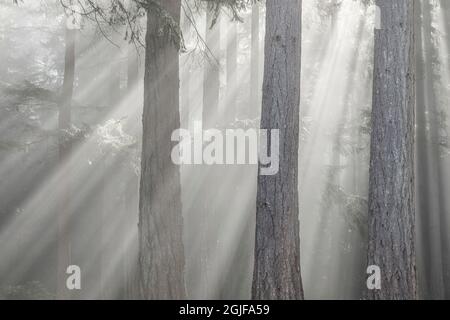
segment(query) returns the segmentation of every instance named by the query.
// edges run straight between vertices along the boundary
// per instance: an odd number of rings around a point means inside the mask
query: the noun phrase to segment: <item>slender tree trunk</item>
[[[186,53],[182,55],[181,61],[183,66],[182,71],[182,75],[181,94],[180,92],[181,100],[181,124],[183,128],[188,129],[189,127],[191,115],[191,102],[190,93],[191,89],[190,82],[192,81],[191,76],[191,67],[190,54]],[[183,35],[188,35],[191,27],[191,23],[189,19],[186,15],[182,15],[182,29]]]
[[[181,124],[184,129],[189,129],[190,119],[190,89],[190,83],[191,79],[190,77],[191,73],[190,72],[190,68],[188,65],[188,54],[185,54],[183,58],[184,62],[184,69],[182,73],[183,81],[181,92],[182,109],[181,110]]]
[[[125,210],[127,217],[126,222],[127,228],[127,232],[132,234],[133,236],[128,249],[125,255],[125,299],[135,299],[139,296],[137,270],[138,263],[137,256],[137,249],[138,245],[137,232],[138,208],[137,207],[136,196],[139,192],[139,177],[135,176],[134,171],[129,168],[129,175],[130,177],[127,183],[127,187],[124,195],[125,199]],[[128,46],[127,59],[127,94],[131,96],[137,92],[137,88],[139,84],[139,63],[136,46]],[[131,161],[129,157],[127,161]]]
[[[275,176],[258,176],[256,220],[255,257],[252,292],[253,299],[303,299],[303,292],[300,265],[299,217],[298,202],[298,161],[301,49],[301,0],[267,0],[266,34],[265,47],[265,65],[263,91],[261,129],[280,129],[280,137],[279,172]]]
[[[130,172],[130,176],[125,193],[125,202],[127,218],[126,220],[128,228],[127,229],[127,237],[131,237],[130,232],[132,236],[126,254],[126,263],[125,276],[126,278],[125,299],[134,299],[139,298],[137,272],[138,260],[137,249],[138,245],[137,230],[138,211],[136,198],[139,188],[138,177],[134,175],[134,172]]]
[[[168,24],[163,17],[169,15],[175,24],[179,24],[181,4],[181,0],[148,1],[144,93],[143,133],[139,217],[139,273],[140,291],[142,299],[183,299],[185,295],[184,270],[185,261],[182,235],[183,225],[181,198],[180,174],[179,169],[171,160],[171,136],[173,131],[180,128],[179,101],[179,50],[178,39],[173,38],[174,34],[173,30],[169,30],[173,24]]]
[[[430,183],[428,158],[429,154],[429,145],[427,131],[427,115],[425,99],[425,88],[424,69],[425,59],[423,49],[422,10],[421,5],[417,5],[416,12],[416,110],[416,120],[417,124],[416,131],[416,144],[417,156],[416,167],[418,173],[416,183],[417,198],[416,205],[418,212],[418,225],[420,225],[420,241],[418,245],[417,251],[420,256],[421,265],[418,264],[419,278],[422,282],[420,284],[420,296],[426,299],[433,297],[433,276],[430,264],[432,261],[432,251],[430,248],[430,227],[429,208],[430,208],[428,187]]]
[[[191,88],[190,84],[191,78],[191,74],[189,66],[188,67],[185,63],[184,67],[183,76],[183,84],[181,94],[181,99],[183,103],[182,111],[181,116],[181,126],[186,129],[189,129],[189,127],[191,116],[191,110],[190,112],[191,106],[191,94],[190,96]],[[187,62],[187,59],[184,59],[185,62]]]
[[[121,84],[120,65],[120,61],[116,61],[120,58],[116,55],[113,55],[112,59],[113,59],[112,63],[109,65],[110,71],[109,69],[108,88],[108,110],[106,111],[106,115],[114,110],[115,107],[120,103],[121,93]]]
[[[442,182],[442,172],[438,142],[439,130],[439,122],[437,118],[437,102],[433,83],[440,80],[435,78],[433,63],[436,58],[436,51],[432,39],[432,21],[431,16],[432,8],[428,0],[423,2],[423,11],[419,5],[416,11],[423,12],[423,24],[416,24],[422,28],[416,31],[418,42],[417,48],[421,49],[417,54],[417,92],[416,96],[417,102],[417,129],[418,189],[418,199],[421,219],[423,223],[421,229],[423,237],[423,262],[427,277],[426,282],[428,290],[426,298],[440,299],[444,297],[445,280],[443,276],[446,272],[445,263],[442,258],[445,253],[441,247],[441,239],[444,239],[446,231],[441,219],[445,214],[445,197],[443,193],[445,188]],[[427,134],[427,128],[430,128],[430,135]],[[442,241],[444,247],[446,241]],[[419,18],[422,16],[415,14]]]
[[[226,117],[228,123],[232,123],[236,120],[238,86],[237,82],[238,76],[238,60],[238,28],[236,21],[232,21],[227,31],[227,57],[226,61],[227,69],[227,103],[224,110]]]
[[[203,128],[206,129],[213,128],[218,122],[217,115],[218,117],[220,83],[220,24],[217,20],[213,27],[212,25],[215,13],[207,7],[206,20],[205,40],[209,58],[205,61],[203,87],[203,109],[202,114]]]
[[[432,15],[433,7],[429,0],[424,0],[423,20],[424,24],[424,44],[426,60],[426,83],[427,103],[429,119],[430,135],[430,153],[431,161],[432,183],[428,186],[433,196],[431,200],[434,205],[431,214],[434,222],[431,231],[434,236],[435,244],[433,249],[437,251],[435,261],[441,264],[441,269],[434,275],[439,285],[443,287],[443,295],[439,298],[450,299],[450,269],[449,248],[448,225],[446,198],[440,146],[440,124],[439,103],[436,94],[434,84],[439,82],[440,78],[436,76],[434,69],[434,65],[439,63],[439,54],[437,51],[436,45],[433,41],[433,22]],[[450,21],[444,20],[447,29]]]
[[[75,30],[66,28],[65,41],[65,59],[64,76],[58,122],[59,128],[59,167],[62,168],[69,158],[71,150],[71,143],[69,135],[67,133],[71,126],[71,103],[73,95],[75,74]],[[70,297],[69,292],[66,286],[66,268],[71,264],[70,249],[70,230],[69,226],[70,218],[69,204],[70,200],[70,172],[65,172],[64,179],[59,186],[61,196],[59,200],[58,211],[58,226],[57,235],[58,239],[57,258],[57,299],[66,299]]]
[[[198,196],[199,208],[195,215],[199,221],[200,235],[200,246],[199,250],[201,277],[201,288],[200,297],[204,299],[210,298],[216,295],[216,290],[213,290],[212,285],[215,281],[213,278],[211,267],[213,266],[216,253],[217,235],[215,231],[215,220],[216,206],[215,199],[212,195],[213,190],[209,187],[211,183],[214,183],[216,175],[215,169],[209,166],[199,166],[194,169],[194,174],[203,184],[200,188],[200,192]],[[206,12],[205,39],[208,55],[208,59],[204,61],[203,90],[202,124],[204,130],[210,129],[216,127],[221,121],[219,114],[220,74],[220,61],[221,57],[220,46],[220,38],[221,34],[219,17],[214,23],[215,14],[211,6],[207,5]]]
[[[447,0],[440,0],[440,4],[442,11],[443,22],[445,30],[444,29],[445,32],[447,41],[449,41],[450,39],[450,2]]]
[[[260,102],[260,91],[261,91],[259,74],[260,64],[260,25],[259,27],[260,19],[260,7],[258,3],[254,3],[252,7],[251,34],[251,55],[250,88],[250,103],[248,107],[247,114],[246,116],[250,119],[256,118],[256,111]]]
[[[130,94],[135,90],[137,85],[139,81],[139,62],[138,58],[137,49],[135,46],[131,45],[128,46],[127,57],[127,88],[128,94]]]
[[[414,11],[415,1],[405,0],[378,0],[377,4],[381,11],[381,30],[375,30],[375,52],[371,146],[369,193],[369,214],[368,218],[369,234],[368,264],[381,267],[381,290],[368,290],[367,297],[371,299],[415,299],[417,288],[416,282],[415,241],[414,148],[414,112],[415,90],[414,49]]]

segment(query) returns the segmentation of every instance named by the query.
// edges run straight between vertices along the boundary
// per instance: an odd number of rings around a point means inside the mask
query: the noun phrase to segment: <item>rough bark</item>
[[[256,216],[255,258],[252,291],[253,299],[303,299],[303,292],[300,265],[299,217],[298,204],[298,157],[299,135],[300,74],[301,64],[301,0],[267,0],[265,52],[261,129],[280,129],[280,138],[279,171],[275,176],[258,176]]]
[[[180,127],[179,102],[179,40],[175,39],[173,30],[179,22],[181,4],[180,0],[149,1],[146,41],[146,51],[144,91],[143,133],[139,214],[139,278],[141,299],[181,299],[185,297],[184,271],[185,262],[182,235],[183,221],[181,203],[179,167],[175,166],[171,159],[171,133]],[[172,23],[168,24],[167,19],[163,19],[160,10],[162,10],[172,18]]]
[[[73,95],[75,72],[75,30],[66,29],[65,38],[65,60],[63,86],[62,87],[60,108],[58,117],[59,135],[59,167],[61,168],[70,156],[71,148],[71,143],[70,138],[67,133],[71,126],[71,103]],[[71,261],[70,252],[70,239],[69,230],[70,213],[69,209],[70,193],[70,177],[67,171],[60,185],[60,197],[58,206],[57,249],[57,299],[66,299],[70,297],[69,291],[66,287],[66,270]]]
[[[370,170],[369,187],[369,212],[368,221],[369,233],[368,264],[380,266],[381,272],[381,290],[369,290],[366,295],[370,299],[416,299],[415,230],[414,157],[414,118],[415,90],[414,57],[414,11],[415,1],[405,0],[378,0],[377,4],[381,11],[381,30],[375,30],[374,74]]]

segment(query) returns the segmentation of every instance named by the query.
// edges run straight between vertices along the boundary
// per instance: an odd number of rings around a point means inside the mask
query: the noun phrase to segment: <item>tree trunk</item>
[[[444,294],[440,297],[446,299],[450,299],[450,269],[449,250],[448,225],[446,200],[444,178],[444,172],[442,164],[440,145],[440,125],[439,100],[436,95],[434,84],[439,83],[440,79],[435,73],[434,66],[439,64],[439,56],[438,49],[433,41],[433,31],[434,29],[432,15],[433,7],[429,0],[425,0],[423,14],[426,66],[426,83],[427,103],[429,119],[430,137],[430,153],[431,161],[432,183],[428,186],[432,196],[429,200],[433,203],[433,210],[428,214],[432,215],[433,221],[431,232],[434,235],[435,243],[432,248],[437,252],[434,261],[441,263],[441,269],[434,275],[438,282],[439,286],[443,286]],[[443,22],[448,25],[448,21]]]
[[[416,53],[417,59],[417,83],[416,106],[417,114],[417,152],[418,184],[417,182],[419,216],[422,220],[421,231],[423,236],[422,241],[423,266],[426,272],[426,285],[427,291],[424,298],[440,299],[444,297],[445,280],[443,276],[446,270],[445,263],[442,258],[446,251],[441,249],[441,239],[445,239],[445,223],[441,223],[441,218],[445,216],[445,198],[443,194],[445,188],[443,184],[439,147],[438,143],[439,135],[439,122],[437,118],[437,102],[433,83],[439,82],[434,73],[433,65],[437,55],[432,39],[432,8],[429,1],[422,1],[423,11],[418,3],[416,11],[423,12],[423,24],[416,24],[422,28],[416,30],[417,46],[421,50]],[[431,129],[428,137],[427,128]],[[421,15],[416,15],[420,21]],[[442,246],[445,246],[445,241],[442,241]]]
[[[75,30],[66,28],[65,41],[65,60],[64,75],[58,123],[59,129],[59,169],[63,168],[70,156],[71,148],[70,136],[68,135],[71,125],[71,103],[73,95],[75,72]],[[66,299],[70,297],[69,292],[66,286],[66,268],[71,264],[70,249],[70,237],[69,230],[70,213],[69,209],[70,193],[70,173],[66,171],[60,185],[60,197],[58,207],[58,220],[57,235],[58,239],[57,252],[57,299]]]
[[[199,295],[203,299],[207,299],[215,296],[216,292],[212,285],[215,281],[211,267],[213,266],[216,253],[217,234],[214,230],[215,226],[216,203],[209,185],[215,181],[216,173],[214,169],[210,166],[205,165],[194,168],[193,174],[197,179],[203,183],[197,196],[198,208],[194,214],[197,221],[199,221],[200,240],[199,249],[199,264],[201,279]],[[210,5],[206,5],[205,40],[208,58],[205,60],[203,80],[203,97],[202,120],[203,130],[211,129],[217,126],[221,121],[219,114],[220,74],[220,61],[221,57],[220,48],[220,34],[221,34],[219,17],[214,23],[215,14],[213,9]]]
[[[252,7],[252,14],[251,41],[251,55],[250,88],[250,103],[248,107],[247,114],[248,119],[252,119],[256,117],[256,113],[257,107],[260,103],[260,90],[261,92],[259,72],[260,66],[260,25],[259,27],[260,19],[260,7],[258,3],[254,3]]]
[[[417,144],[416,166],[418,174],[416,180],[416,190],[417,194],[416,205],[416,210],[418,210],[418,219],[417,223],[420,227],[419,238],[417,249],[418,262],[422,262],[422,264],[418,264],[418,277],[421,281],[419,285],[420,290],[419,295],[426,299],[433,297],[434,291],[432,267],[432,251],[430,247],[430,219],[429,214],[430,203],[429,201],[430,197],[428,187],[430,183],[428,158],[429,154],[429,144],[427,132],[427,115],[425,99],[426,92],[425,87],[424,71],[425,57],[423,53],[422,28],[422,10],[421,5],[417,5],[416,12],[416,109],[416,146]]]
[[[255,257],[252,292],[253,299],[303,299],[303,293],[300,266],[299,216],[298,205],[298,161],[301,48],[301,0],[267,0],[265,54],[265,65],[263,91],[261,129],[280,129],[280,137],[279,172],[275,176],[258,176],[256,220]]]
[[[126,190],[124,195],[125,199],[126,215],[127,215],[126,222],[128,237],[130,237],[130,232],[133,235],[125,255],[125,299],[135,299],[139,297],[137,270],[138,263],[137,254],[138,241],[137,232],[138,209],[137,202],[138,197],[136,196],[139,192],[139,177],[135,175],[134,170],[130,168],[128,174],[130,177],[126,185]],[[136,46],[129,44],[127,54],[127,92],[128,98],[135,95],[138,91],[139,83],[139,59]],[[125,122],[127,132],[133,132],[134,120]],[[126,161],[133,161],[129,157]]]
[[[189,52],[183,54],[181,58],[181,62],[183,67],[181,72],[182,76],[181,89],[180,95],[181,99],[181,124],[182,128],[188,129],[189,127],[191,115],[191,98],[190,93],[191,89],[190,82],[192,81],[191,76],[191,67],[192,61],[189,60],[191,56]],[[191,27],[191,23],[189,19],[186,15],[182,15],[182,29],[183,35],[188,35]]]
[[[185,263],[182,233],[183,229],[183,223],[180,188],[180,175],[179,168],[171,161],[171,136],[173,131],[180,128],[179,101],[179,39],[174,39],[173,22],[169,25],[164,17],[169,14],[175,24],[179,24],[181,4],[180,0],[148,1],[144,93],[143,131],[139,214],[139,273],[140,291],[142,299],[181,299],[185,298],[184,267]],[[164,11],[163,15],[160,10]]]
[[[378,0],[377,4],[381,11],[381,30],[375,30],[375,49],[371,146],[369,193],[369,214],[368,218],[369,234],[368,264],[381,267],[381,290],[369,290],[366,296],[371,299],[416,299],[415,230],[414,159],[414,113],[415,91],[414,48],[414,11],[415,1],[405,0]]]
[[[213,27],[214,12],[209,8],[207,8],[206,19],[205,41],[206,43],[209,59],[205,60],[203,87],[203,109],[202,113],[203,129],[209,129],[214,127],[217,123],[217,119],[219,104],[220,78],[220,24],[217,20]]]
[[[227,57],[226,61],[227,69],[227,103],[224,110],[227,121],[228,124],[233,123],[236,119],[238,87],[238,64],[238,36],[237,23],[236,21],[232,21],[227,31]]]
[[[139,80],[139,58],[137,52],[138,49],[133,45],[128,45],[127,50],[127,88],[128,94],[131,94],[138,84]]]
[[[108,109],[105,113],[106,115],[111,114],[120,102],[121,96],[121,86],[120,61],[116,61],[118,60],[117,54],[112,56],[113,61],[109,65],[110,71],[109,69],[108,86],[108,101],[107,105]]]
[[[450,2],[447,0],[440,0],[440,5],[442,12],[443,21],[445,34],[445,38],[448,42],[450,39]]]

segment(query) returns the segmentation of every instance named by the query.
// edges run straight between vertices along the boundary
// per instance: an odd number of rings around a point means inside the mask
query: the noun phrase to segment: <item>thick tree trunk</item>
[[[58,123],[59,129],[59,168],[62,168],[69,158],[71,150],[71,143],[69,135],[67,133],[71,126],[71,103],[73,95],[75,72],[75,30],[70,29],[66,29],[65,40],[65,60],[64,75]],[[70,297],[69,292],[66,286],[66,268],[71,264],[70,249],[70,235],[69,230],[70,213],[69,209],[70,193],[70,174],[66,172],[60,186],[60,197],[58,207],[58,220],[57,235],[58,239],[57,252],[57,299],[66,299]]]
[[[149,1],[146,41],[146,53],[144,89],[143,136],[142,149],[140,197],[139,210],[139,273],[140,291],[142,299],[181,299],[185,297],[184,271],[185,260],[182,235],[183,223],[181,203],[179,167],[173,164],[171,157],[171,138],[172,132],[180,127],[179,102],[179,54],[178,39],[171,38],[174,34],[173,30],[167,30],[172,27],[162,18],[160,8],[171,16],[174,23],[179,24],[181,4],[180,0],[166,0],[162,1]]]
[[[368,264],[381,267],[381,290],[368,290],[367,297],[371,299],[416,299],[415,230],[414,159],[414,111],[415,93],[414,50],[414,11],[415,1],[405,0],[378,0],[377,4],[381,11],[381,30],[375,30],[375,52],[371,147],[369,194],[369,235]]]
[[[303,299],[303,293],[300,266],[299,216],[298,205],[298,161],[301,48],[301,0],[267,0],[266,34],[265,47],[265,65],[263,91],[261,129],[280,129],[280,137],[279,172],[275,176],[258,176],[255,251],[255,258],[252,293],[253,299]]]

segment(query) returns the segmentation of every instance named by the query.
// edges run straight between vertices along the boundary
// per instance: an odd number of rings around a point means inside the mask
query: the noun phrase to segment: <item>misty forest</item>
[[[0,299],[259,299],[264,300],[339,299],[450,299],[450,199],[445,196],[450,189],[450,0],[0,0]],[[258,151],[250,148],[255,131],[258,135]]]

